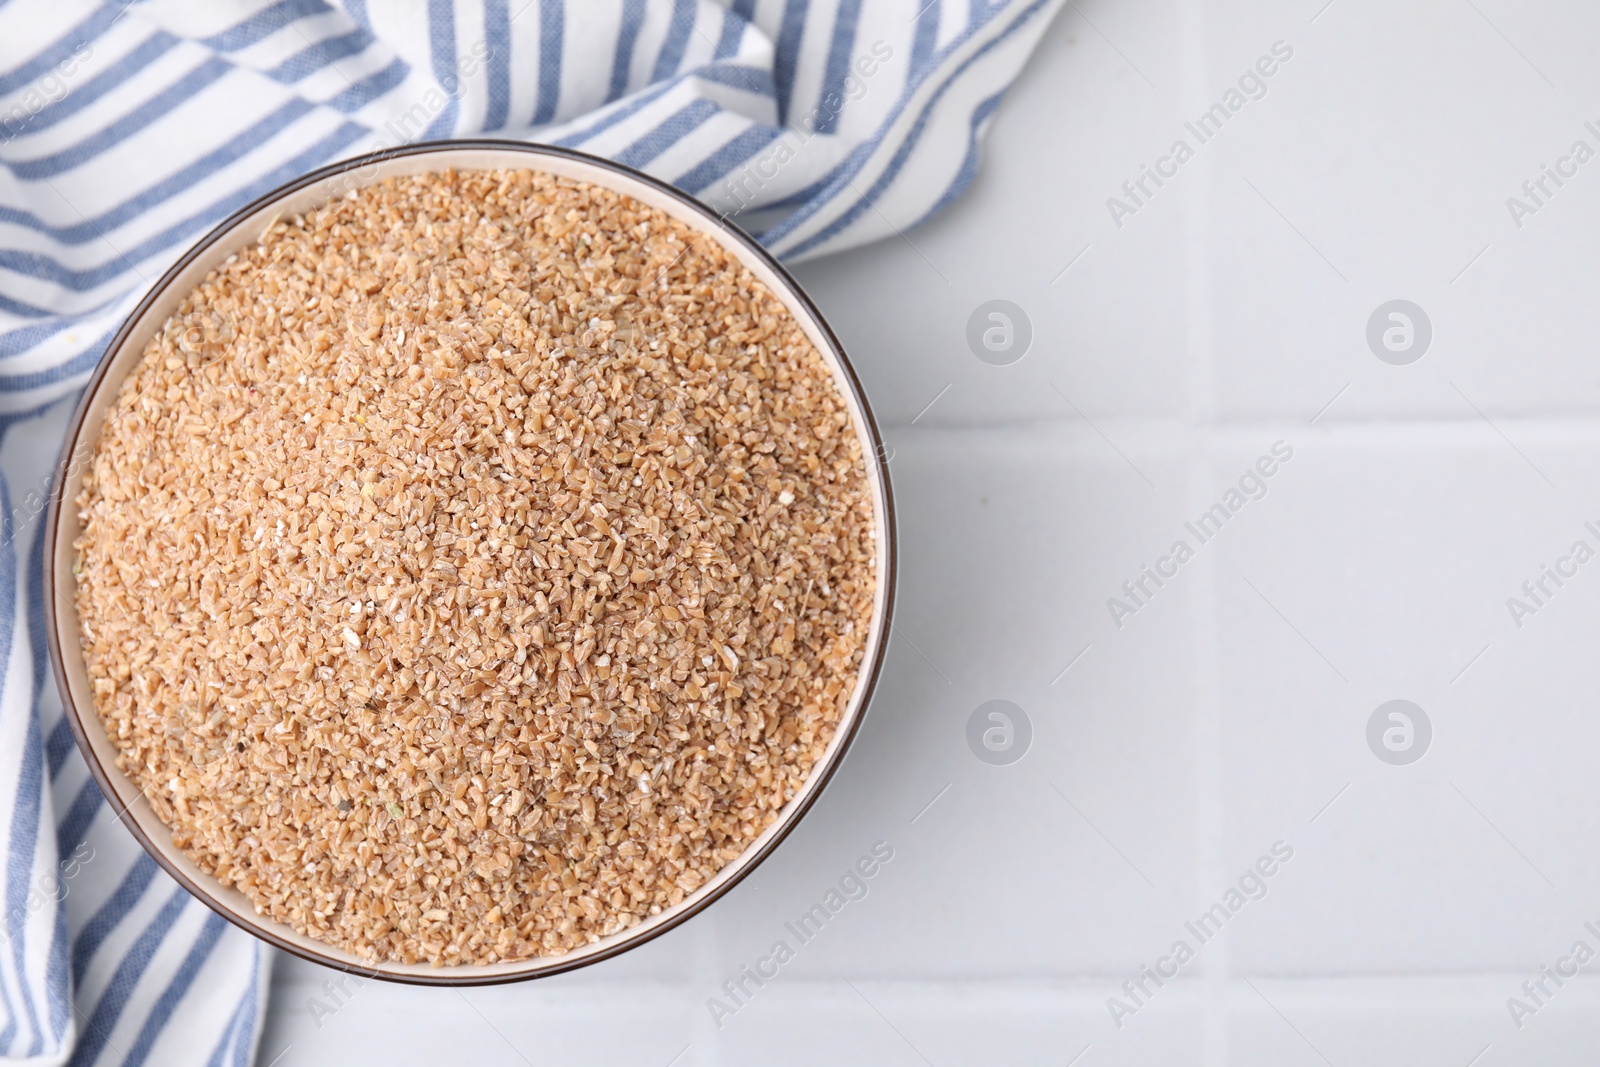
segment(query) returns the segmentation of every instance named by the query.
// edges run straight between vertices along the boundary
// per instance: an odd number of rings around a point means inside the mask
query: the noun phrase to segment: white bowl
[[[226,220],[185,254],[157,283],[116,334],[85,391],[64,443],[45,533],[47,640],[63,705],[79,747],[109,802],[150,855],[179,883],[229,921],[277,947],[317,963],[382,979],[429,985],[474,985],[521,980],[554,974],[614,956],[669,930],[713,902],[757,866],[800,821],[836,770],[859,727],[884,658],[893,600],[896,554],[891,493],[880,437],[859,383],[839,343],[818,312],[788,273],[754,240],[682,192],[627,167],[570,150],[501,141],[451,141],[417,145],[350,160],[315,171],[268,194]],[[210,271],[255,239],[280,216],[302,213],[345,193],[393,177],[446,170],[531,169],[582,181],[628,195],[711,237],[750,270],[787,307],[829,365],[861,443],[874,506],[877,583],[872,621],[854,691],[831,742],[799,791],[742,854],[680,903],[630,928],[558,956],[484,965],[373,964],[261,915],[241,891],[221,885],[172,844],[170,829],[159,819],[141,790],[116,767],[116,751],[96,711],[80,645],[75,599],[74,544],[80,530],[75,502],[81,486],[82,463],[72,461],[88,454],[122,382],[169,315]]]

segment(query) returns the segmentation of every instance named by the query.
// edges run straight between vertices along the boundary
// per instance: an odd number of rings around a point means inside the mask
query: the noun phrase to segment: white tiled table
[[[457,993],[369,984],[320,1020],[307,1008],[325,974],[280,959],[261,1064],[697,1064],[1590,1065],[1600,1049],[1600,981],[1569,979],[1519,1031],[1505,1002],[1600,922],[1599,560],[1587,564],[1518,629],[1505,602],[1600,521],[1600,368],[1594,359],[1600,160],[1590,161],[1518,229],[1505,200],[1560,157],[1600,114],[1600,8],[1575,3],[1088,0],[1064,12],[996,120],[979,182],[952,211],[901,239],[799,270],[852,353],[891,443],[903,555],[898,636],[864,732],[822,803],[761,871],[700,918],[623,958],[546,982]],[[852,904],[719,1031],[705,1004],[878,839],[896,850],[864,900]],[[1251,102],[1118,229],[1105,201],[1158,156],[1278,40],[1294,51]],[[980,363],[963,339],[969,312],[993,297],[1023,306],[1035,331],[1031,352],[1011,367]],[[980,763],[964,740],[972,709],[996,697],[1017,702],[1033,722],[1032,750],[1010,767]],[[1425,709],[1434,737],[1420,762],[1392,767],[1369,750],[1365,725],[1377,705],[1399,697]],[[1395,297],[1425,308],[1434,338],[1420,362],[1394,367],[1367,348],[1367,317]],[[1280,440],[1294,455],[1206,545],[1184,530]],[[1294,854],[1206,945],[1186,929],[1279,840]],[[1119,630],[1105,602],[1182,537],[1196,554]],[[1118,1029],[1106,1001],[1182,938],[1198,955]]]

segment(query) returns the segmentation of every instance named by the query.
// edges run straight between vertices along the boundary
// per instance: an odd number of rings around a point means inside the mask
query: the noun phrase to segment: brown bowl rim
[[[864,721],[884,665],[895,609],[898,547],[893,494],[882,436],[865,392],[847,353],[821,312],[792,274],[763,246],[740,227],[678,188],[629,166],[570,148],[508,140],[476,138],[434,140],[373,152],[323,166],[259,196],[218,223],[167,270],[129,314],[106,347],[77,404],[57,462],[45,530],[43,583],[46,639],[53,675],[73,737],[108,805],[117,807],[114,779],[128,780],[120,771],[108,770],[95,755],[67,682],[60,639],[62,620],[57,614],[53,563],[65,504],[61,496],[85,420],[103,385],[112,360],[144,313],[184,269],[243,220],[274,201],[337,175],[395,158],[459,149],[515,150],[533,157],[556,157],[583,163],[645,184],[680,203],[701,220],[703,226],[744,247],[778,277],[824,337],[847,382],[862,415],[882,489],[882,522],[886,564],[877,581],[885,583],[881,636],[871,661],[862,665],[866,680],[842,741],[822,766],[812,768],[817,784],[761,847],[738,857],[739,868],[722,883],[646,932],[566,963],[558,956],[526,973],[452,977],[444,966],[438,974],[405,974],[354,966],[284,939],[265,924],[280,925],[275,919],[256,925],[227,908],[170,862],[165,850],[149,838],[124,805],[116,814],[149,856],[184,889],[229,922],[279,950],[324,967],[405,985],[465,987],[504,984],[547,978],[611,959],[673,930],[723,897],[767,859],[812,809],[843,762]]]

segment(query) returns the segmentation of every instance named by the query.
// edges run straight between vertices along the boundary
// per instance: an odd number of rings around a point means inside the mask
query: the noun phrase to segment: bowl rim
[[[109,805],[148,855],[186,891],[223,918],[258,939],[303,960],[346,973],[407,985],[468,987],[528,981],[564,973],[607,960],[654,940],[710,907],[764,862],[812,809],[844,761],[864,721],[886,659],[897,593],[898,543],[893,495],[883,438],[854,366],[825,317],[793,275],[762,245],[739,226],[680,189],[632,167],[571,148],[490,138],[429,140],[367,153],[317,168],[259,196],[218,222],[163,273],[122,321],[82,390],[57,459],[43,534],[45,636],[54,680],[75,744]],[[55,562],[65,509],[65,487],[86,419],[98,403],[114,358],[145,314],[183,272],[247,218],[301,190],[342,174],[399,158],[462,150],[512,151],[526,154],[537,171],[540,157],[551,157],[596,168],[648,186],[694,215],[702,232],[740,246],[776,276],[821,335],[861,417],[860,433],[873,447],[863,462],[876,467],[882,514],[877,516],[884,559],[876,577],[882,588],[879,641],[859,669],[858,700],[848,708],[833,752],[813,766],[806,783],[810,788],[764,842],[736,856],[737,869],[721,882],[667,910],[650,929],[628,938],[626,929],[607,936],[616,942],[583,954],[529,958],[527,971],[499,974],[451,975],[452,965],[437,966],[432,973],[404,973],[351,963],[281,937],[274,928],[288,924],[259,915],[253,918],[234,912],[177,866],[167,854],[171,848],[152,841],[119,796],[115,781],[132,782],[119,770],[105,767],[96,755],[68,682],[61,641],[63,625],[71,626],[76,640],[76,611],[65,619],[58,613]]]

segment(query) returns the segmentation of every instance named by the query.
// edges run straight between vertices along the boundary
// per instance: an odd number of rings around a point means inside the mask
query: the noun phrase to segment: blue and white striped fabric
[[[40,435],[53,447],[69,407],[120,321],[187,245],[235,209],[300,173],[331,161],[408,141],[482,135],[568,145],[617,160],[674,183],[739,222],[784,258],[810,257],[907,230],[957,197],[975,175],[981,134],[1061,0],[315,0],[0,0],[0,434],[26,422],[30,449],[0,437],[0,754],[0,1056],[47,1064],[247,1064],[255,1055],[266,991],[266,952],[178,889],[125,834],[77,756],[51,681],[43,642],[40,504],[49,490]]]

